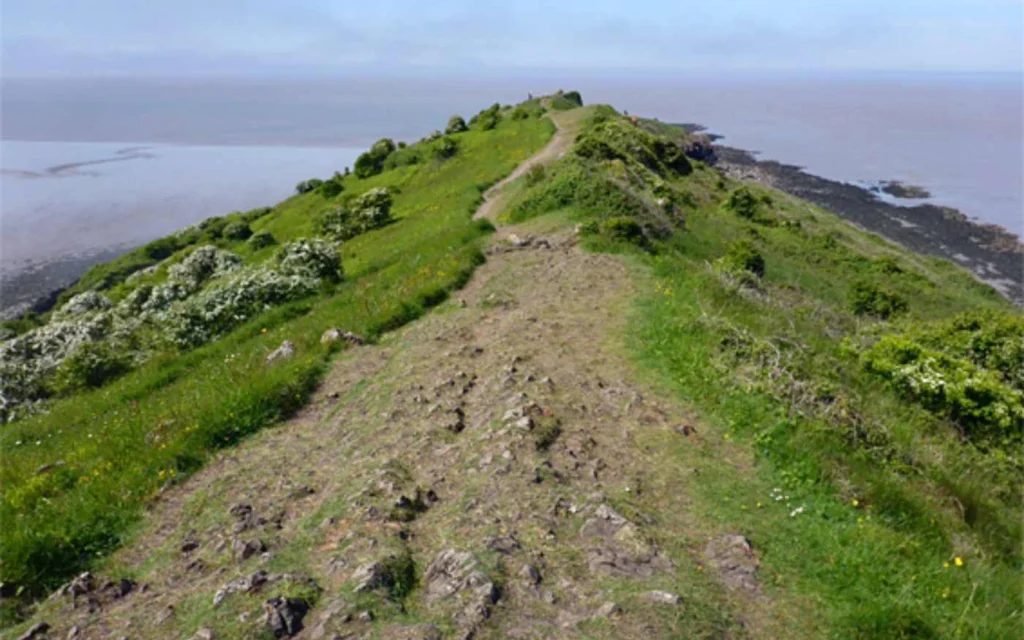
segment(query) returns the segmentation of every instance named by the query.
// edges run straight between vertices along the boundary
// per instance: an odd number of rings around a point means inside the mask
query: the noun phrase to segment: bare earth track
[[[631,380],[621,341],[636,283],[623,259],[581,252],[565,231],[493,244],[488,260],[459,295],[428,316],[386,337],[379,345],[357,347],[339,357],[311,404],[295,419],[251,438],[163,496],[153,507],[144,530],[113,559],[111,570],[131,574],[147,586],[93,607],[59,598],[50,611],[51,637],[104,638],[262,638],[269,599],[314,581],[320,598],[303,619],[297,638],[647,638],[779,636],[778,612],[756,583],[756,555],[742,540],[688,516],[687,484],[697,481],[696,469],[679,466],[670,455],[679,447],[706,456],[712,444],[701,442],[684,410]],[[550,144],[490,192],[476,216],[495,217],[502,187],[534,165],[556,159],[572,142],[571,131],[562,126]],[[412,559],[417,586],[389,600],[380,594],[396,587],[384,568],[397,557]],[[751,465],[745,455],[716,442],[716,455],[742,473]]]

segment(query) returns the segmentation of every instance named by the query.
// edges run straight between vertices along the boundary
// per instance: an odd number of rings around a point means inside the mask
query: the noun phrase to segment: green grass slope
[[[17,419],[0,430],[4,463],[0,469],[0,559],[4,589],[24,595],[42,594],[117,546],[163,486],[178,481],[202,465],[211,453],[295,412],[313,387],[339,345],[321,346],[320,335],[333,326],[371,338],[415,318],[465,282],[482,259],[477,240],[492,228],[470,219],[485,189],[543,146],[553,133],[553,125],[535,110],[525,118],[493,113],[488,127],[476,126],[448,137],[431,138],[391,152],[369,176],[344,175],[327,180],[331,187],[307,190],[271,208],[211,220],[93,269],[65,297],[95,289],[117,304],[139,287],[167,282],[169,269],[198,244],[212,244],[240,255],[246,265],[269,264],[277,247],[295,239],[320,235],[324,213],[377,186],[391,190],[393,223],[355,236],[339,246],[346,279],[314,296],[274,307],[232,327],[220,339],[191,350],[176,349],[161,339],[159,326],[136,338],[150,350],[137,369],[99,388],[43,400],[46,412]],[[269,367],[264,359],[285,340],[295,343],[296,354]],[[272,233],[273,245],[263,246],[244,238]],[[133,278],[127,276],[149,265],[158,267]],[[249,225],[249,232],[240,233],[233,223]]]
[[[709,431],[699,437],[740,443],[756,452],[757,471],[740,482],[731,467],[713,467],[699,477],[695,510],[704,520],[746,533],[755,543],[778,597],[813,603],[815,621],[829,636],[842,638],[1019,637],[1020,625],[1021,502],[1024,369],[1024,317],[1007,302],[949,262],[919,256],[855,228],[827,212],[771,189],[727,180],[711,167],[679,157],[687,135],[669,125],[625,118],[606,107],[591,108],[573,150],[542,175],[524,178],[504,218],[513,223],[556,212],[575,223],[586,247],[628,255],[648,292],[636,304],[629,343],[640,373],[691,406]],[[679,470],[698,464],[692,452],[678,448]]]

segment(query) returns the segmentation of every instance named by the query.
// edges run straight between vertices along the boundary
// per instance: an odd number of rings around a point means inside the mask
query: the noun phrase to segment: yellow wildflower
[[[961,557],[954,557],[954,562],[957,567],[962,567],[964,563]]]
[[[858,499],[854,498],[855,499],[852,499],[851,503],[853,507],[858,507],[859,505],[860,504]]]

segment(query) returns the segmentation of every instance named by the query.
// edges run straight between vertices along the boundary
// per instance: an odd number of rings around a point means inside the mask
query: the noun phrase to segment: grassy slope
[[[658,243],[654,255],[592,236],[591,249],[631,254],[647,293],[637,304],[631,326],[630,347],[643,375],[692,406],[703,423],[701,438],[753,448],[760,463],[754,473],[738,476],[730,466],[703,466],[694,509],[713,528],[725,527],[748,534],[761,554],[764,578],[776,583],[776,597],[814,603],[809,626],[835,637],[1016,637],[1019,630],[1020,503],[1019,446],[986,454],[963,442],[948,424],[896,395],[857,367],[856,357],[843,350],[842,339],[881,323],[853,316],[848,310],[847,291],[861,278],[883,283],[903,295],[911,307],[905,325],[984,307],[1011,311],[1011,306],[951,263],[912,254],[802,201],[752,185],[757,195],[770,195],[776,217],[800,222],[799,228],[758,224],[721,210],[720,203],[735,184],[699,164],[691,175],[668,180],[684,202],[685,231]],[[727,285],[712,266],[735,240],[751,239],[768,263],[759,295]],[[576,198],[558,202],[576,223],[608,216],[590,200],[591,192],[576,191]],[[650,445],[672,451],[681,470],[697,463],[700,457],[686,447],[652,440]],[[538,214],[526,189],[505,217],[515,220]],[[832,389],[837,400],[827,411],[804,396],[806,389]],[[892,258],[903,272],[887,275],[879,258]],[[622,172],[614,161],[597,167],[607,175]]]
[[[344,182],[346,194],[359,194],[376,185],[397,188],[394,211],[399,220],[386,228],[354,238],[341,249],[347,281],[332,295],[275,309],[233,331],[223,339],[186,354],[165,353],[108,387],[56,403],[48,414],[32,417],[5,427],[0,436],[5,458],[0,474],[2,489],[0,554],[4,581],[35,592],[55,585],[116,546],[162,484],[180,479],[201,465],[213,449],[230,445],[253,431],[273,423],[300,407],[331,356],[318,342],[323,330],[335,326],[371,337],[414,318],[464,283],[482,258],[475,242],[488,228],[469,219],[482,192],[550,139],[552,123],[534,118],[516,121],[505,118],[495,130],[459,133],[460,152],[452,160],[402,167],[362,181],[348,176]],[[252,225],[254,230],[270,230],[279,243],[312,234],[315,215],[330,205],[318,194],[305,194],[288,199]],[[297,356],[268,369],[262,361],[284,338],[296,343]],[[254,254],[246,245],[220,242],[255,262],[270,256],[271,248]],[[41,466],[60,463],[48,472],[36,472]],[[125,295],[125,285],[120,285],[111,297]],[[160,281],[163,269],[149,279]]]

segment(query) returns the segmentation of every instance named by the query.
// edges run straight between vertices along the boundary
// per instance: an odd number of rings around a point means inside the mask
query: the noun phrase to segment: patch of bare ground
[[[624,260],[581,252],[565,233],[539,238],[523,235],[500,241],[464,291],[429,316],[387,337],[380,345],[357,347],[339,358],[309,407],[293,420],[242,443],[154,504],[144,531],[115,557],[109,571],[136,579],[132,592],[91,606],[61,594],[43,609],[53,637],[97,638],[286,637],[315,638],[414,637],[544,638],[577,637],[776,637],[780,631],[772,602],[757,585],[756,553],[739,538],[713,542],[728,532],[688,516],[687,485],[700,480],[698,468],[682,468],[657,442],[692,449],[698,459],[734,465],[738,474],[748,473],[750,461],[727,444],[702,441],[685,412],[632,381],[619,345],[634,284]]]

